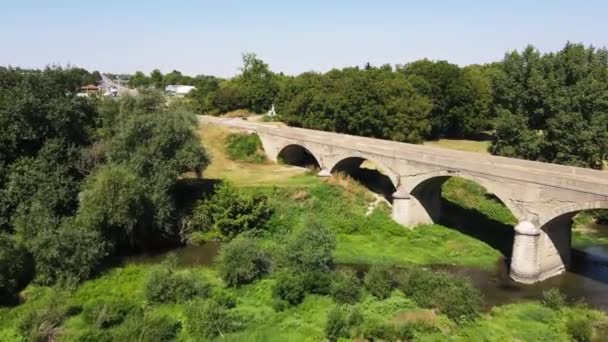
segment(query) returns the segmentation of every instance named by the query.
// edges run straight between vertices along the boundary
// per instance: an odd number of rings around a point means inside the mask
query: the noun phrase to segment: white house
[[[165,87],[165,91],[171,95],[180,96],[184,96],[186,95],[193,90],[196,89],[194,86],[184,85],[168,85]]]

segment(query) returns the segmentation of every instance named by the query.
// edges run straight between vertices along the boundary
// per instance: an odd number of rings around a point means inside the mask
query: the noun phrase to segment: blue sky
[[[421,58],[444,59],[462,65],[500,60],[507,50],[520,49],[531,43],[543,51],[558,50],[569,40],[602,47],[608,46],[608,1],[590,0],[486,1],[478,0],[456,1],[392,1],[388,0],[366,1],[268,1],[200,0],[145,1],[133,0],[71,1],[0,0],[0,65],[40,67],[53,63],[76,65],[107,72],[149,71],[159,67],[164,73],[176,69],[188,74],[209,74],[230,77],[238,72],[242,52],[255,52],[276,71],[294,74],[312,70],[325,71],[331,68],[366,64],[401,64]]]

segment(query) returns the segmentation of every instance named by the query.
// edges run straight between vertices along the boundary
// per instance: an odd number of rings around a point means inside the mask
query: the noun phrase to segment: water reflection
[[[179,266],[207,266],[212,265],[219,252],[221,244],[213,242],[208,242],[198,246],[185,246],[169,250],[158,251],[131,256],[125,257],[124,262],[128,264],[155,264],[160,263],[170,254],[175,254],[177,258]]]

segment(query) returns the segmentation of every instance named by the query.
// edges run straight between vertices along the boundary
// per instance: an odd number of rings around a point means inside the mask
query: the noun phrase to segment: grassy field
[[[435,225],[406,229],[391,220],[389,206],[381,205],[370,215],[366,215],[368,202],[374,199],[365,188],[346,177],[320,179],[303,169],[275,164],[251,164],[232,161],[223,154],[224,141],[229,132],[218,127],[203,127],[200,131],[203,142],[214,158],[204,177],[211,179],[227,179],[248,191],[267,194],[275,211],[265,227],[267,232],[262,238],[266,245],[283,244],[291,232],[314,218],[322,222],[336,233],[337,245],[334,255],[335,261],[342,264],[373,264],[412,265],[447,264],[491,268],[503,252],[499,246],[480,238],[484,234],[495,235],[497,228],[508,234],[514,219],[507,209],[478,186],[461,179],[453,179],[444,184],[443,197],[454,210],[460,210],[467,214],[468,220],[458,227]],[[366,292],[357,306],[366,319],[395,320],[422,319],[439,329],[436,333],[418,336],[416,340],[429,341],[536,341],[540,340],[569,341],[566,319],[572,316],[589,316],[595,323],[597,331],[607,324],[605,314],[575,304],[561,309],[551,309],[535,301],[494,307],[473,323],[459,325],[431,310],[421,308],[396,289],[389,298],[380,301]],[[197,276],[215,287],[224,288],[237,298],[236,312],[243,322],[240,330],[216,339],[223,341],[325,341],[324,332],[327,311],[336,304],[327,296],[307,295],[303,303],[283,311],[273,310],[272,289],[275,283],[274,275],[238,288],[225,287],[214,266],[189,267]],[[109,299],[129,302],[141,308],[149,315],[167,315],[180,322],[182,327],[177,337],[177,341],[196,341],[189,335],[185,304],[153,304],[145,301],[144,284],[155,265],[130,264],[114,267],[68,292],[32,285],[23,292],[25,303],[13,308],[0,308],[0,341],[23,341],[17,330],[19,323],[27,313],[40,310],[59,301],[81,308],[94,300]],[[83,341],[83,337],[94,328],[83,320],[83,314],[76,311],[58,330],[57,341]]]
[[[424,142],[424,145],[456,150],[468,152],[474,152],[488,154],[489,141],[480,141],[461,139],[440,139],[438,140],[428,141]]]

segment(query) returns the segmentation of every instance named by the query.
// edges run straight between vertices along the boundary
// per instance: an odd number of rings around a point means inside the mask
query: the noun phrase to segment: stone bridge
[[[238,119],[224,119],[201,116],[200,123],[213,123],[236,129],[258,133],[268,158],[274,162],[278,159],[291,160],[308,157],[321,168],[319,176],[329,176],[334,171],[359,165],[364,161],[371,161],[388,177],[396,190],[393,195],[392,216],[394,220],[403,225],[410,227],[435,222],[441,214],[441,185],[449,178],[455,176],[470,180],[482,186],[506,205],[519,222],[515,227],[515,235],[511,258],[510,274],[512,279],[524,283],[534,283],[562,273],[570,263],[571,237],[571,219],[580,210],[608,208],[608,173],[589,169],[515,159],[356,136],[289,127],[280,127]]]

